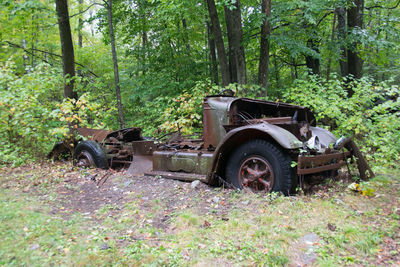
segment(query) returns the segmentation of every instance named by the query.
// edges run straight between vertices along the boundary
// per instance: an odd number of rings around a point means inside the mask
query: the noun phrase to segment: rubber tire
[[[271,166],[275,176],[274,184],[271,192],[281,192],[286,196],[292,193],[297,184],[297,180],[291,167],[291,160],[290,156],[275,145],[264,140],[256,139],[243,144],[235,150],[229,159],[226,166],[225,174],[227,182],[231,184],[237,188],[242,189],[242,185],[239,182],[239,168],[246,159],[253,156],[258,156],[264,158]]]
[[[93,166],[99,168],[103,169],[107,169],[108,167],[108,162],[104,151],[101,146],[101,145],[96,142],[92,141],[83,141],[79,143],[75,149],[74,154],[74,160],[76,163],[77,157],[82,151],[86,151],[92,156],[95,166]]]

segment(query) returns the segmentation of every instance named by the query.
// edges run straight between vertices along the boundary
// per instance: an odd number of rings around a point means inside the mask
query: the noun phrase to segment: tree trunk
[[[269,56],[270,48],[270,40],[271,28],[270,24],[268,20],[271,16],[271,0],[262,0],[261,5],[262,11],[265,15],[261,28],[260,47],[260,53],[258,73],[258,84],[264,88],[264,96],[267,95],[269,71],[269,62],[270,54]]]
[[[309,70],[309,74],[313,74],[318,75],[320,74],[320,62],[319,58],[315,57],[311,55],[305,55],[306,65]],[[319,49],[318,45],[319,45],[317,40],[313,37],[312,37],[307,40],[307,47],[319,54]],[[312,35],[316,34],[317,33],[313,32]]]
[[[225,13],[227,29],[228,36],[229,50],[229,58],[231,74],[231,82],[237,82],[240,84],[246,84],[247,81],[246,72],[245,54],[243,44],[242,46],[243,36],[240,5],[240,0],[236,0],[232,7],[225,6]]]
[[[23,55],[23,62],[25,73],[29,73],[29,69],[27,67],[29,59],[27,55],[26,54],[25,52]],[[27,46],[26,39],[22,39],[22,47],[25,51],[27,48]]]
[[[331,64],[332,60],[331,59],[333,55],[331,52],[330,53],[327,64],[326,78],[327,82],[330,78],[331,68]],[[337,14],[335,11],[334,14],[332,25],[331,39],[331,43],[335,42],[334,41],[335,32],[336,18]]]
[[[191,51],[190,44],[187,23],[185,18],[182,19],[182,23],[184,34],[184,41],[186,48],[188,56],[189,54],[190,56],[190,49]]]
[[[212,31],[211,26],[209,22],[207,22],[208,34],[208,43],[210,55],[211,62],[210,69],[210,76],[215,84],[218,85],[219,81],[218,80],[218,68],[216,55],[215,48],[215,43],[214,38],[212,34]]]
[[[33,69],[35,65],[35,46],[34,48],[35,40],[35,35],[33,27],[31,29],[32,33],[31,31],[31,68]],[[35,17],[32,13],[31,20],[33,25],[35,22],[35,18],[33,17]]]
[[[74,52],[69,19],[67,0],[56,0],[56,10],[58,18],[58,21],[60,36],[62,52],[63,69],[64,79],[64,94],[65,98],[77,98],[73,91],[74,85],[75,68],[74,65]]]
[[[115,44],[115,40],[113,24],[112,17],[112,0],[108,0],[107,8],[108,14],[109,35],[110,35],[111,46],[113,61],[114,67],[115,85],[117,101],[118,112],[119,114],[120,126],[121,128],[125,128],[122,103],[121,98],[119,82],[119,76],[118,65],[116,49]]]
[[[281,85],[279,71],[279,67],[277,61],[277,57],[275,53],[273,55],[273,62],[275,70],[275,77],[277,85],[278,90],[280,87],[281,89]]]
[[[232,83],[236,83],[238,82],[237,71],[236,59],[235,50],[233,42],[233,25],[232,16],[230,10],[226,6],[224,7],[225,11],[225,15],[226,29],[228,40],[228,54],[229,66],[230,82]]]
[[[147,61],[146,52],[147,54],[147,44],[148,40],[147,31],[147,26],[146,21],[147,23],[146,12],[146,1],[139,0],[138,3],[139,13],[141,24],[141,38],[140,57],[138,71],[141,69],[144,77],[146,75]]]
[[[338,39],[340,44],[341,56],[339,62],[340,66],[341,76],[344,77],[348,76],[348,71],[346,43],[346,10],[344,7],[340,7],[335,10],[335,11],[337,15],[338,25]]]
[[[83,24],[82,15],[79,15],[78,24],[78,45],[79,49],[78,50],[83,47],[83,43],[82,32]],[[78,10],[80,14],[82,11],[83,0],[79,0]],[[82,77],[82,73],[81,69],[78,69],[77,72],[78,76],[81,77]],[[79,56],[79,51],[78,54]]]
[[[353,75],[354,78],[358,79],[362,77],[362,70],[363,62],[360,56],[358,49],[359,41],[355,40],[349,46],[347,51],[348,63],[348,68],[349,74]],[[363,20],[364,0],[354,0],[354,6],[350,7],[347,12],[348,31],[351,32],[355,30],[361,30],[363,27]]]
[[[228,67],[224,44],[222,36],[222,33],[216,8],[214,0],[207,0],[207,4],[212,26],[212,30],[214,37],[215,42],[217,49],[218,55],[218,59],[220,66],[221,73],[222,83],[223,86],[227,86],[230,82],[230,78],[229,69]]]
[[[79,15],[78,24],[78,45],[81,49],[83,47],[83,43],[82,32],[83,24],[82,15]],[[78,7],[79,13],[83,11],[82,10],[83,0],[79,0],[79,9]]]

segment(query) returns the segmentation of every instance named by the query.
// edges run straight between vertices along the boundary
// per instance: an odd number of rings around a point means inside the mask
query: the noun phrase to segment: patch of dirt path
[[[116,171],[110,170],[106,171],[92,170],[83,177],[79,175],[71,175],[57,186],[56,191],[56,199],[53,206],[53,213],[60,213],[64,216],[68,217],[72,214],[79,212],[87,216],[97,220],[96,213],[103,207],[109,207],[109,216],[115,215],[131,203],[134,203],[142,213],[149,212],[156,212],[155,217],[151,224],[158,228],[165,228],[170,215],[177,211],[191,208],[200,215],[211,213],[215,216],[222,217],[231,209],[232,205],[228,200],[233,190],[211,187],[203,183],[199,183],[194,189],[190,182],[184,182],[176,180],[160,178],[149,176],[128,176],[125,171]],[[43,195],[42,198],[45,202],[48,195]],[[155,205],[160,208],[155,211],[154,209]]]

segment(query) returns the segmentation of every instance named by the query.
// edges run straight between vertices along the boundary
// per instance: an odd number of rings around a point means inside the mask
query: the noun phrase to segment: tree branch
[[[90,5],[84,10],[70,16],[68,17],[71,18],[77,16],[84,13],[90,9],[92,7],[96,5],[99,5],[103,7],[105,6],[99,3],[93,3]]]
[[[17,44],[13,43],[9,41],[3,41],[8,44],[12,47],[21,49],[30,54],[36,56],[30,51]],[[62,58],[62,56],[57,54],[39,49],[33,48],[34,49],[29,49],[32,50],[37,51],[43,53],[44,53],[60,58]],[[75,65],[77,65],[83,68],[91,74],[96,77],[100,77],[94,73],[88,69],[88,68],[81,64],[77,62],[75,62]],[[45,62],[50,64],[51,65],[48,61],[44,59],[39,57],[39,58]]]
[[[251,30],[250,30],[243,34],[245,36],[247,36],[249,33],[250,32],[257,30],[258,30],[257,32],[250,35],[249,34],[249,38],[253,38],[258,36],[261,33],[260,28],[261,27],[256,27],[258,28],[255,28]],[[277,25],[271,28],[271,32],[281,27],[289,26],[292,23],[286,22],[288,23],[283,23],[279,25]]]
[[[335,12],[331,11],[329,12],[324,14],[324,16],[317,22],[316,27],[318,27],[321,22],[329,15]]]
[[[398,0],[396,4],[394,5],[396,6],[390,7],[384,7],[380,5],[377,5],[369,7],[365,7],[365,9],[369,10],[372,9],[379,8],[391,10],[397,8],[399,6],[400,2],[400,0]]]
[[[299,67],[300,66],[306,66],[306,64],[305,63],[301,63],[289,62],[287,61],[282,57],[278,55],[274,55],[285,64],[291,66]]]

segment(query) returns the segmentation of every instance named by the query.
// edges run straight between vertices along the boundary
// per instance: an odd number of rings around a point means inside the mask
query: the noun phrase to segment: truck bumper
[[[335,144],[334,150],[330,151],[328,150],[325,154],[313,155],[301,155],[298,157],[297,174],[300,175],[305,175],[317,173],[332,170],[338,169],[347,164],[347,159],[354,157],[356,161],[360,176],[361,180],[367,180],[373,177],[374,174],[365,159],[360,150],[353,140],[352,138],[344,138],[339,144]],[[345,147],[348,151],[343,151]]]
[[[332,170],[338,169],[345,165],[346,165],[346,160],[351,157],[351,151],[341,152],[337,151],[332,153],[319,155],[301,155],[298,157],[297,172],[298,175],[305,175],[317,173]]]

